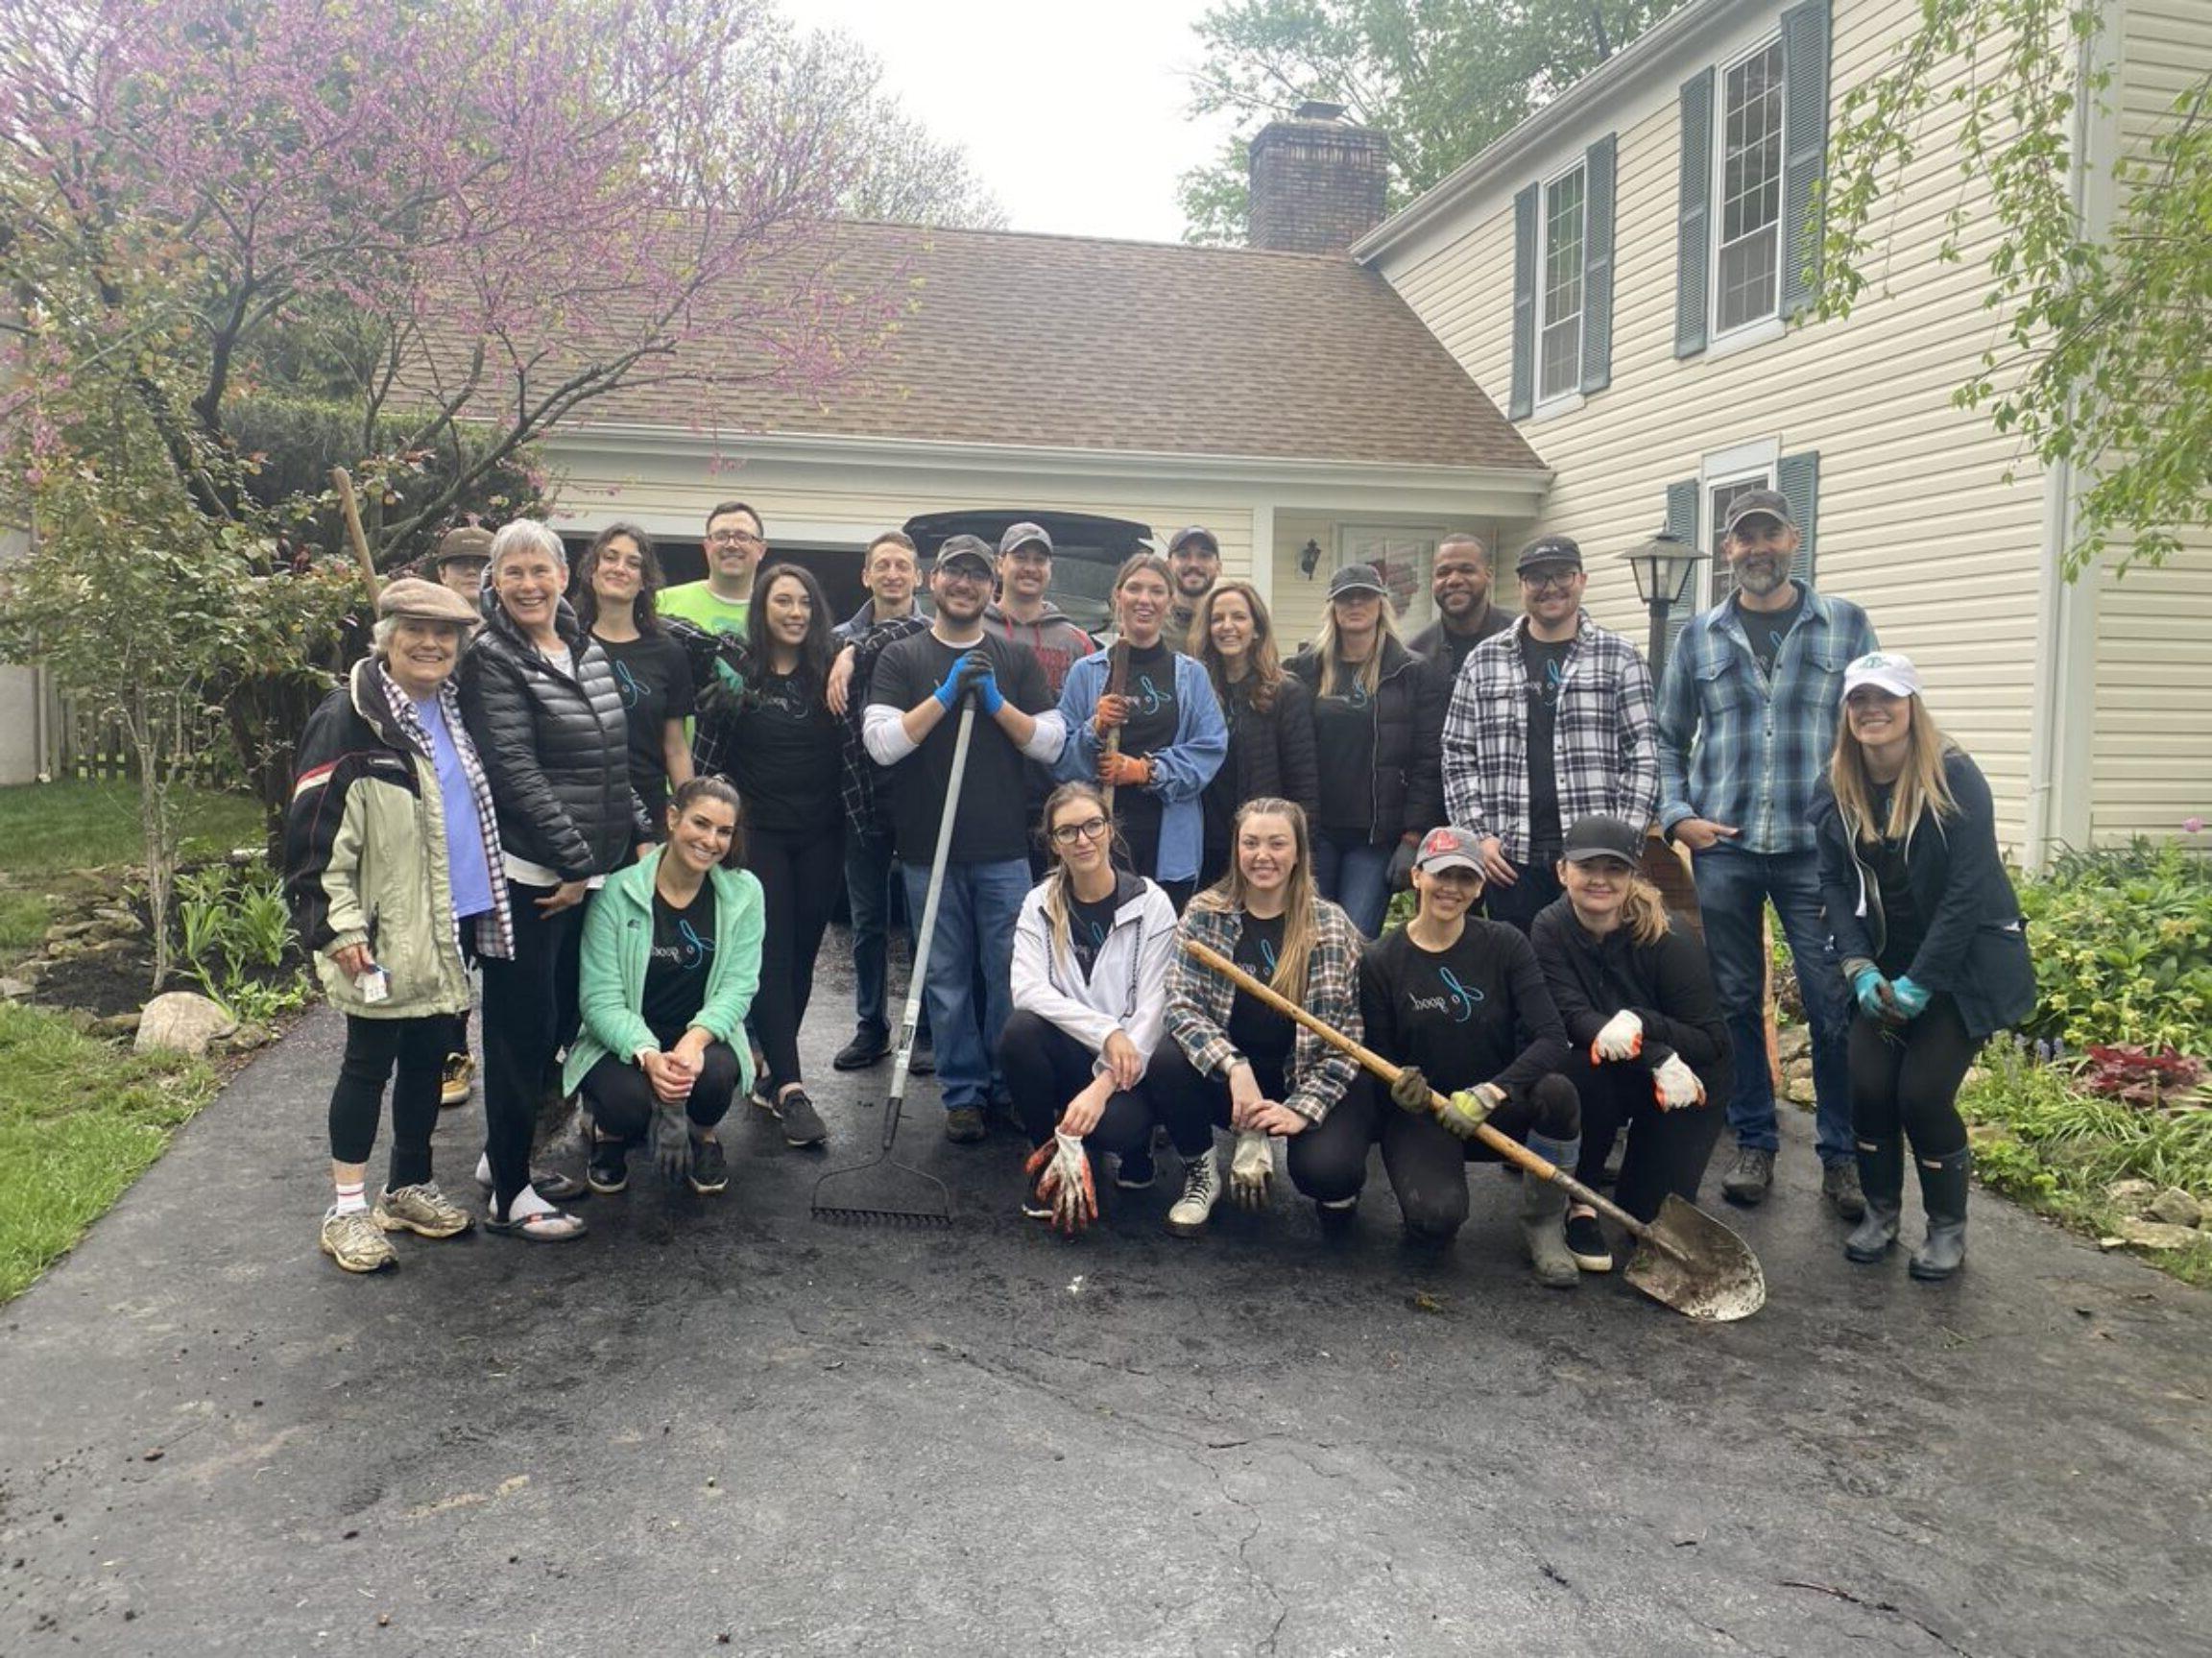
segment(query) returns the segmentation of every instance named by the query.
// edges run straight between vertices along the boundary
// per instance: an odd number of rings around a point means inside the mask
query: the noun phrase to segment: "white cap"
[[[1922,690],[1922,677],[1910,658],[1898,653],[1878,651],[1863,655],[1850,662],[1844,670],[1843,694],[1846,699],[1853,690],[1863,685],[1872,685],[1899,699],[1915,695]]]

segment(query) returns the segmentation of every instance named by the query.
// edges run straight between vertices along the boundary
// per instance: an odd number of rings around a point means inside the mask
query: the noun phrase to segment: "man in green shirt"
[[[657,608],[661,615],[681,617],[715,634],[745,634],[756,571],[766,547],[760,516],[746,503],[728,500],[713,507],[708,516],[704,550],[709,574],[705,580],[667,588],[658,595]]]

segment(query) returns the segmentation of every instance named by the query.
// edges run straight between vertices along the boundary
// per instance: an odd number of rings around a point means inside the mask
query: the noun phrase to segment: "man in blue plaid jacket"
[[[1758,489],[1731,501],[1722,543],[1737,591],[1686,625],[1668,664],[1659,709],[1660,823],[1691,851],[1713,978],[1732,1037],[1735,1086],[1727,1109],[1739,1148],[1723,1181],[1723,1194],[1739,1204],[1758,1204],[1770,1186],[1778,1138],[1764,1026],[1764,905],[1771,900],[1791,949],[1811,1033],[1817,1139],[1826,1199],[1847,1219],[1863,1213],[1851,1128],[1846,1050],[1849,1006],[1822,916],[1814,834],[1805,815],[1835,741],[1844,666],[1878,646],[1874,629],[1859,606],[1818,593],[1790,574],[1802,537],[1785,496]]]

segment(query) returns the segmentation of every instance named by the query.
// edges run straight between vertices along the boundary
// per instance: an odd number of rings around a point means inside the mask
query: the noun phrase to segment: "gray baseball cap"
[[[1022,521],[1009,526],[1000,539],[998,551],[1002,556],[1027,545],[1040,544],[1048,558],[1055,550],[1048,533],[1039,524],[1028,521]]]
[[[994,559],[989,545],[978,537],[968,534],[950,536],[939,546],[932,564],[932,569],[944,569],[956,563],[972,564],[987,576],[996,572]]]
[[[1472,833],[1462,829],[1447,825],[1430,829],[1420,843],[1414,862],[1414,868],[1432,873],[1454,868],[1465,868],[1480,876],[1483,870],[1478,840]]]
[[[1368,592],[1383,594],[1387,589],[1372,564],[1357,563],[1342,566],[1333,574],[1328,584],[1326,597],[1331,600],[1352,593]]]

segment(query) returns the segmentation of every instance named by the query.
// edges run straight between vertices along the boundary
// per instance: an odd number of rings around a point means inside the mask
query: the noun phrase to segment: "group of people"
[[[1737,1136],[1722,1193],[1746,1206],[1767,1195],[1778,1141],[1766,1032],[1765,905],[1781,917],[1810,1025],[1823,1185],[1854,1261],[1879,1261],[1896,1242],[1908,1141],[1930,1226],[1911,1273],[1943,1279],[1963,1261],[1968,1150],[1955,1094],[1980,1044],[2032,1005],[2027,949],[1981,772],[1936,730],[1911,661],[1881,650],[1863,612],[1790,573],[1800,535],[1780,493],[1739,494],[1724,528],[1731,594],[1686,626],[1657,691],[1641,654],[1586,613],[1581,551],[1558,535],[1521,549],[1517,613],[1495,603],[1489,549],[1461,534],[1436,549],[1431,629],[1402,641],[1385,583],[1366,565],[1336,571],[1314,642],[1287,654],[1258,588],[1222,578],[1219,540],[1194,525],[1118,566],[1104,647],[1051,606],[1052,539],[1039,524],[945,540],[927,565],[895,530],[863,553],[868,603],[838,626],[805,566],[769,564],[760,515],[733,501],[708,515],[705,581],[664,589],[652,539],[630,524],[601,531],[571,573],[559,537],[532,520],[447,535],[429,579],[395,580],[380,595],[373,646],[302,734],[288,837],[287,890],[349,1039],[330,1110],[333,1187],[321,1247],[349,1271],[392,1264],[391,1233],[449,1237],[471,1223],[431,1176],[439,1100],[467,1096],[470,963],[483,974],[486,1229],[544,1242],[581,1236],[576,1197],[624,1190],[635,1152],[703,1194],[729,1183],[719,1129],[740,1095],[773,1115],[792,1146],[826,1143],[798,1047],[819,949],[838,896],[850,905],[856,1028],[833,1065],[860,1071],[888,1055],[889,928],[920,917],[945,838],[914,1070],[936,1070],[949,1140],[979,1142],[1003,1117],[1029,1147],[1025,1212],[1076,1231],[1096,1214],[1100,1187],[1151,1188],[1159,1149],[1180,1162],[1166,1225],[1197,1234],[1221,1199],[1265,1203],[1278,1166],[1334,1227],[1358,1206],[1374,1145],[1413,1241],[1448,1241],[1464,1222],[1486,1125],[1597,1186],[1622,1135],[1616,1200],[1639,1219],[1697,1189],[1724,1122]],[[1535,1277],[1563,1288],[1615,1262],[1601,1219],[1551,1183],[1522,1176],[1518,1222]],[[1671,914],[1644,870],[1659,833],[1689,850],[1702,928]],[[534,1134],[573,1098],[587,1146],[584,1180],[530,1165]],[[1383,1084],[1285,1010],[1291,1003],[1397,1069]],[[366,1166],[390,1085],[390,1175],[372,1199]],[[1410,889],[1410,915],[1385,931],[1392,892]]]

